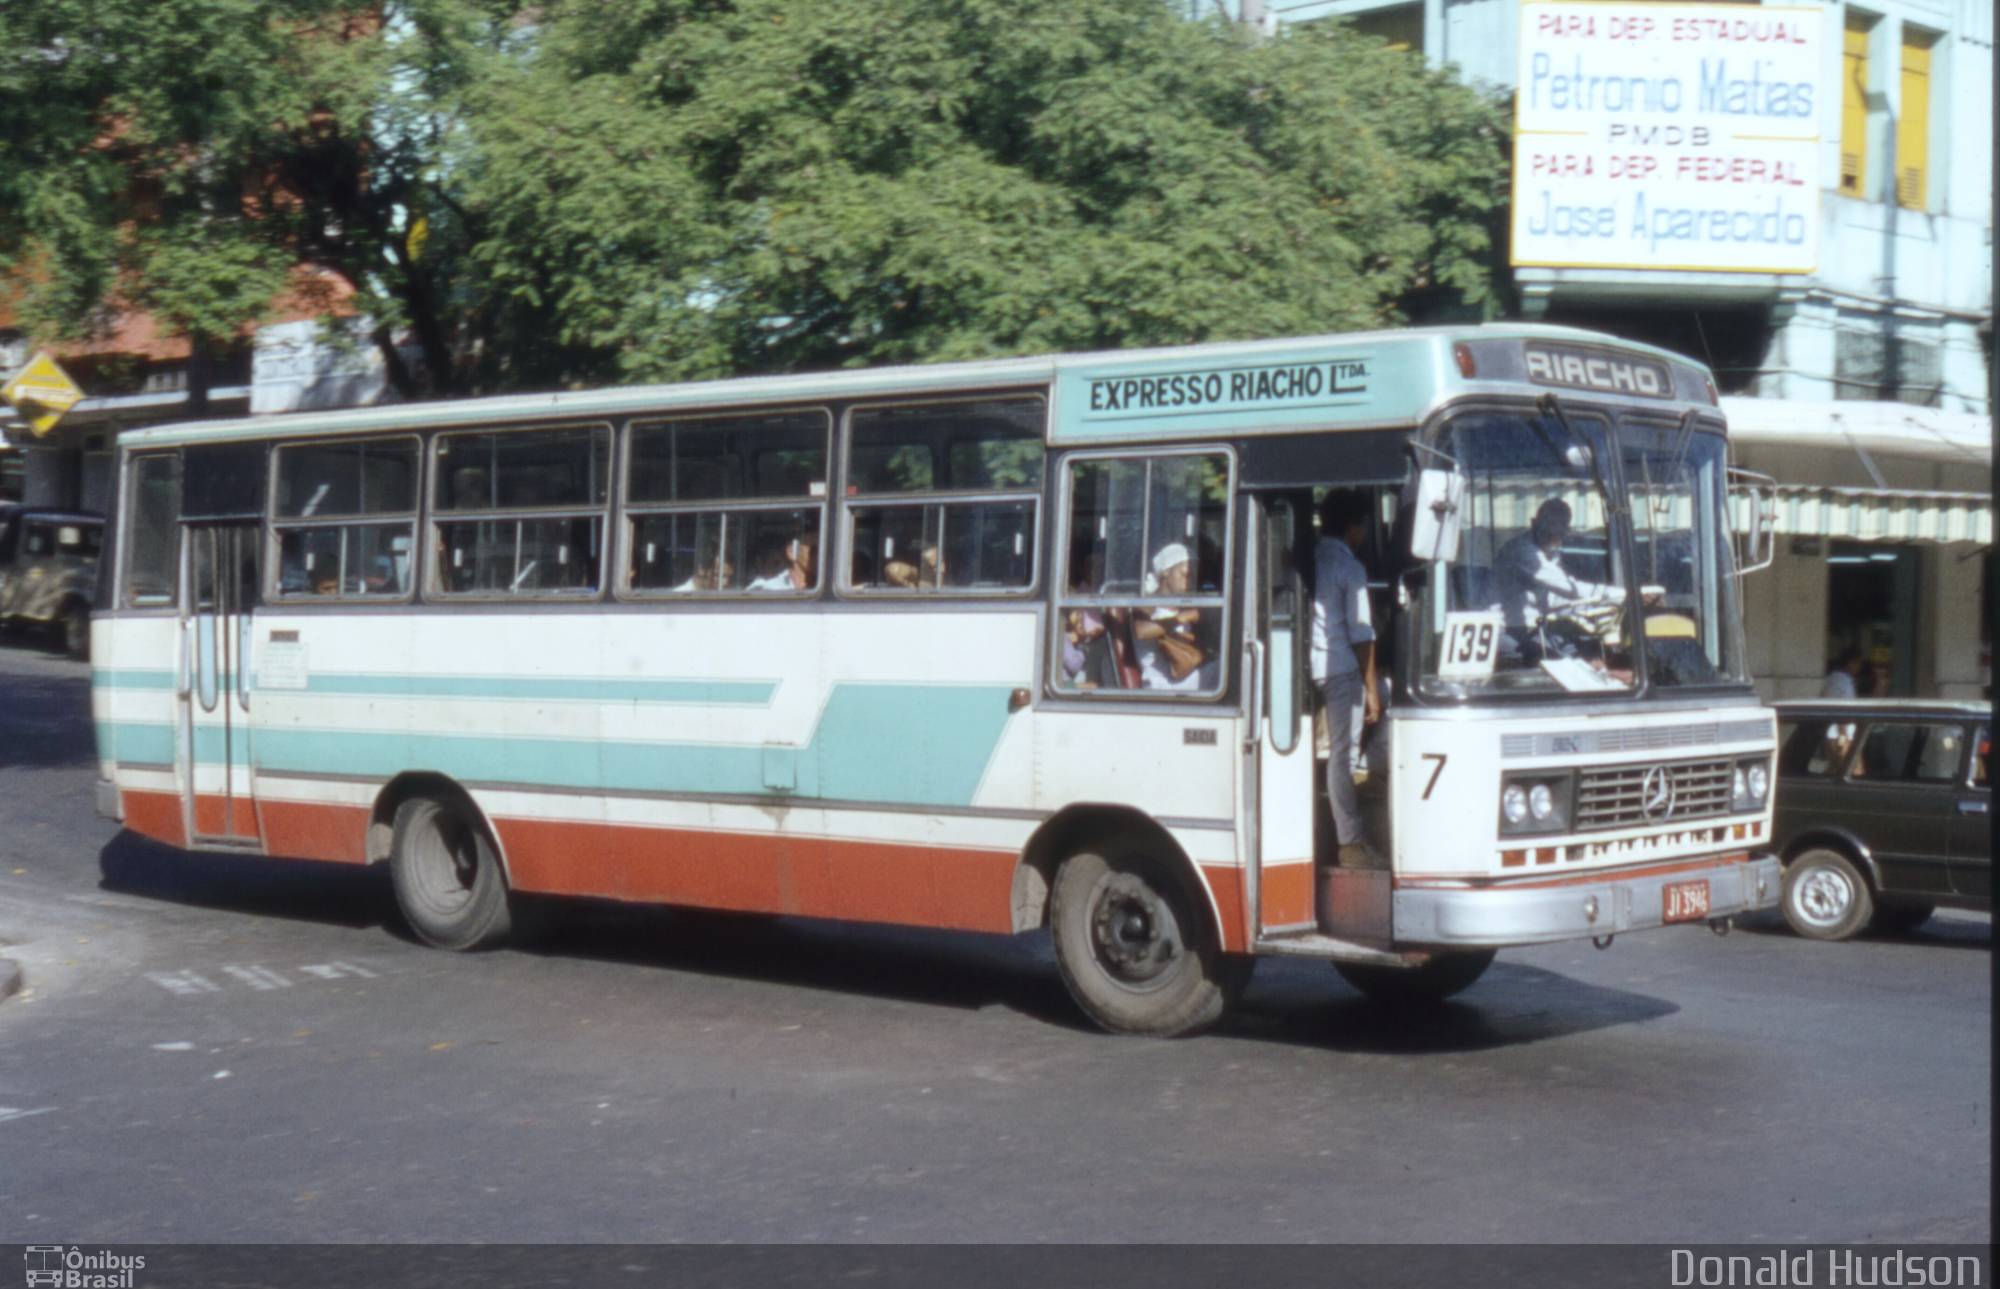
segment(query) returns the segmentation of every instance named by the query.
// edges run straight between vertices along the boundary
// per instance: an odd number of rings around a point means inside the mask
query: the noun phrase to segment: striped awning
[[[1775,532],[1780,535],[1821,537],[1866,542],[1895,543],[1923,542],[1992,544],[1993,536],[1993,506],[1990,494],[1827,487],[1781,483],[1775,490]],[[1748,528],[1748,501],[1736,496],[1733,517],[1740,532]]]

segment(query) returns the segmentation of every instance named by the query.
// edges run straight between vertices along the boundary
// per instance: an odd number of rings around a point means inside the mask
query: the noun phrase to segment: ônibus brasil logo
[[[144,1255],[122,1255],[101,1249],[88,1251],[76,1246],[50,1245],[28,1245],[25,1250],[26,1282],[29,1289],[135,1289],[135,1272],[145,1267]]]

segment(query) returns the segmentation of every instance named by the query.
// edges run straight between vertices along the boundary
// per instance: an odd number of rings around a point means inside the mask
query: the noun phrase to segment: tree
[[[513,383],[662,379],[1311,332],[1396,323],[1410,298],[1490,310],[1494,298],[1493,217],[1504,195],[1503,123],[1494,105],[1407,55],[1328,23],[1257,43],[1221,23],[1188,23],[1158,0],[842,0],[635,0],[618,6],[558,0],[539,8],[530,57],[495,64],[471,93],[464,137],[450,164],[486,235],[471,250],[474,284]]]
[[[447,307],[449,248],[464,241],[437,189],[435,164],[458,87],[482,51],[502,44],[512,4],[457,0],[358,3],[353,0],[38,0],[0,7],[0,190],[0,276],[15,287],[17,310],[31,331],[56,339],[100,333],[119,312],[142,310],[192,342],[192,401],[200,405],[205,356],[233,344],[287,292],[330,306],[342,299],[379,322],[375,336],[407,393],[421,383],[398,363],[392,334],[407,329],[447,388],[455,368]],[[428,264],[412,250],[410,230],[440,226]]]

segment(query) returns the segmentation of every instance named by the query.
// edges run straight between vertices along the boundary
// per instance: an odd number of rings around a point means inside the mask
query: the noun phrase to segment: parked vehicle
[[[53,630],[57,643],[72,656],[82,658],[88,655],[90,617],[104,526],[103,516],[85,512],[27,507],[14,503],[0,503],[0,627],[28,626]]]
[[[1977,703],[1904,700],[1779,702],[1779,753],[1773,837],[1785,866],[1782,907],[1788,923],[1799,935],[1828,940],[1847,939],[1866,927],[1893,932],[1918,927],[1940,905],[1990,910],[1991,841],[1989,827],[1992,764],[1989,709]]]

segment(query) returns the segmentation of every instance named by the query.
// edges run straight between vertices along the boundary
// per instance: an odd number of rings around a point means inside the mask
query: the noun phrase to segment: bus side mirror
[[[1410,533],[1410,554],[1413,560],[1423,563],[1455,561],[1458,554],[1461,526],[1461,509],[1467,488],[1466,475],[1456,470],[1432,467],[1421,470],[1418,476]]]
[[[1731,526],[1736,549],[1736,572],[1739,576],[1761,570],[1771,564],[1775,556],[1776,518],[1775,481],[1772,477],[1732,466],[1729,470],[1729,491]]]

